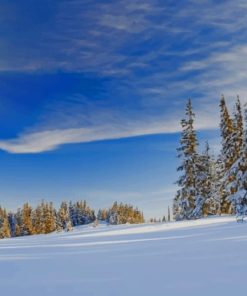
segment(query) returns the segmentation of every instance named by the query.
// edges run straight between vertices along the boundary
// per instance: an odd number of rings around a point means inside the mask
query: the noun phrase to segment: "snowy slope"
[[[222,217],[193,221],[164,224],[155,224],[111,226],[102,225],[96,228],[89,226],[80,227],[69,233],[64,233],[24,237],[0,240],[0,281],[1,295],[16,295],[20,296],[39,295],[111,296],[154,295],[235,295],[239,293],[246,296],[247,250],[247,223],[237,223],[233,217]]]

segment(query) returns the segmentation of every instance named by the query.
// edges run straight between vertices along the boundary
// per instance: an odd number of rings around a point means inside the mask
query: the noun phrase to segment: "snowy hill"
[[[235,295],[239,293],[244,296],[246,292],[247,248],[247,223],[237,223],[234,217],[221,217],[176,223],[110,226],[102,225],[95,228],[90,225],[76,228],[73,232],[6,239],[0,241],[0,286],[2,295],[36,296],[53,295],[94,296],[171,295]]]

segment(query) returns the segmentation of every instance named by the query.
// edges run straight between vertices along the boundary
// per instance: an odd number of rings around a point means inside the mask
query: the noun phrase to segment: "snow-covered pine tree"
[[[238,172],[240,169],[239,167],[240,155],[242,151],[243,145],[243,122],[241,106],[238,96],[236,104],[233,121],[234,129],[232,136],[232,143],[234,143],[234,146],[232,151],[233,159],[234,160],[232,165],[228,171],[226,173],[226,180],[228,191],[230,195],[238,191],[238,183],[237,178]]]
[[[71,200],[69,203],[69,214],[72,225],[72,226],[76,226],[78,225],[78,221],[76,213],[76,204],[73,204]]]
[[[222,142],[221,158],[223,161],[224,165],[223,172],[224,170],[224,175],[228,174],[229,170],[234,162],[235,158],[234,152],[235,150],[234,135],[234,126],[233,121],[230,116],[226,105],[224,96],[222,95],[220,102],[220,119],[221,119],[220,123],[221,137],[222,139],[221,144]],[[231,203],[229,200],[229,195],[226,189],[228,181],[227,182],[225,176],[222,180],[221,197],[221,213],[225,214],[229,214],[232,210]]]
[[[35,234],[37,234],[46,233],[42,230],[44,229],[43,222],[43,209],[42,204],[37,206],[32,212],[32,216],[33,232]]]
[[[196,134],[194,127],[194,122],[195,114],[193,113],[192,104],[191,100],[189,98],[186,108],[186,118],[181,120],[182,132],[180,142],[180,146],[177,150],[179,159],[181,159],[181,164],[178,168],[178,171],[182,171],[183,175],[179,179],[177,183],[180,188],[177,192],[175,199],[174,197],[173,212],[174,218],[177,220],[190,219],[192,218],[192,214],[195,208],[196,188],[196,173],[197,175],[196,164],[197,156],[196,149],[198,145]]]
[[[182,220],[183,218],[180,213],[181,212],[181,208],[180,203],[181,205],[180,194],[180,190],[178,190],[173,200],[172,210],[173,216],[176,221]]]
[[[242,135],[242,143],[240,138],[236,144],[241,145],[241,147],[237,147],[240,149],[236,149],[238,153],[238,158],[233,164],[229,170],[226,174],[225,178],[228,182],[227,187],[229,194],[229,200],[231,201],[235,211],[236,215],[243,215],[247,214],[247,131],[245,127],[245,132],[239,132],[239,139]],[[247,126],[247,105],[245,111],[245,126]],[[239,122],[238,128],[241,129],[241,123]],[[240,106],[239,102],[236,103]],[[239,112],[241,113],[241,108]],[[242,127],[243,129],[243,122]]]
[[[107,218],[107,222],[110,224],[117,224],[119,223],[118,208],[119,207],[117,202],[114,202],[113,207],[112,205],[111,209],[109,209]]]
[[[196,157],[196,174],[195,181],[196,179],[195,186],[196,191],[195,202],[195,207],[192,214],[192,217],[196,218],[200,218],[204,215],[208,215],[208,209],[207,205],[208,205],[207,201],[210,199],[211,195],[211,178],[210,165],[211,161],[209,151],[210,150],[208,142],[206,142],[206,145],[205,150],[201,155],[197,154]]]
[[[243,140],[242,150],[240,156],[240,161],[239,166],[240,164],[241,173],[239,177],[240,178],[240,182],[239,191],[242,191],[242,204],[244,207],[245,214],[247,214],[247,209],[246,211],[247,203],[247,105],[246,103],[244,112],[245,114],[245,128]]]
[[[243,121],[241,104],[238,96],[237,98],[234,114],[232,122],[233,122],[233,131],[231,137],[231,146],[228,153],[230,154],[231,160],[231,164],[230,168],[225,171],[225,173],[224,182],[228,200],[231,202],[231,199],[233,194],[238,191],[238,185],[237,176],[239,169],[239,165],[240,155],[243,147]]]
[[[168,219],[167,219],[169,223],[171,220],[170,207],[168,205]]]
[[[210,187],[210,196],[207,200],[205,204],[207,213],[205,214],[208,215],[221,215],[221,200],[222,180],[224,172],[224,164],[221,159],[220,156],[217,160],[212,154],[211,157],[209,167],[210,180],[211,180],[209,185]]]
[[[33,234],[33,226],[31,217],[32,215],[32,210],[31,206],[27,203],[26,202],[23,206],[21,213],[22,219],[22,224],[20,225],[21,231],[21,235],[29,235]]]
[[[44,233],[48,233],[52,232],[56,230],[56,226],[55,211],[53,207],[53,205],[50,201],[50,203],[45,203],[44,212],[44,224],[45,228],[44,229]]]
[[[3,238],[10,238],[11,236],[10,228],[9,223],[7,216],[7,214],[4,218],[3,223],[1,230],[0,236]]]
[[[16,223],[17,225],[16,219],[14,213],[10,212],[8,214],[8,218],[10,230],[10,233],[11,237],[15,237],[16,235]]]
[[[69,210],[68,206],[66,202],[62,202],[57,215],[57,224],[58,222],[57,228],[59,229],[61,228],[67,231],[73,230],[72,229],[72,224],[70,220],[69,214]]]
[[[18,208],[16,214],[15,212],[16,228],[16,236],[20,236],[23,235],[22,233],[22,229],[21,227],[23,218],[22,220],[22,212],[20,208]]]
[[[97,215],[97,220],[99,220],[99,221],[103,220],[102,217],[102,209],[99,209]]]
[[[225,169],[227,170],[230,168],[234,161],[234,157],[233,152],[235,144],[233,142],[234,126],[233,121],[230,116],[227,108],[224,96],[222,95],[220,102],[220,121],[221,119],[220,125],[222,141],[222,155],[225,165]]]
[[[243,136],[244,132],[243,123],[242,109],[240,99],[238,95],[237,97],[233,121],[233,126],[234,128],[233,133],[233,137],[232,141],[234,145],[233,156],[233,162],[235,162],[240,156],[241,150],[242,152],[243,142]]]
[[[107,219],[107,210],[105,209],[99,209],[97,215],[97,219],[100,221],[106,221]]]
[[[5,209],[0,208],[0,238],[9,238],[11,236],[10,227],[8,219],[8,217],[7,213]]]

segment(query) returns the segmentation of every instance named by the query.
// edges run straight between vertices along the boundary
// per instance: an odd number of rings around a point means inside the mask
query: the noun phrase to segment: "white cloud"
[[[108,131],[104,129],[100,128],[77,128],[71,129],[51,130],[21,135],[16,139],[4,141],[0,141],[0,148],[11,153],[37,153],[52,150],[63,144],[81,143],[104,140],[117,139],[121,138],[141,135],[145,134],[149,134],[153,132],[162,132],[159,128],[151,130],[150,129],[144,130],[126,131],[122,130],[116,130],[112,129]]]
[[[37,132],[23,134],[15,139],[5,140],[0,141],[0,149],[12,153],[38,153],[53,150],[60,146],[65,144],[82,143],[105,140],[119,139],[123,138],[157,134],[166,133],[172,133],[179,132],[180,130],[179,120],[165,120],[161,122],[149,122],[145,123],[141,122],[134,122],[127,124],[113,123],[104,124],[92,127],[82,128],[60,129],[48,130]],[[206,116],[202,114],[200,122],[196,126],[197,129],[201,129],[216,128],[217,123]]]

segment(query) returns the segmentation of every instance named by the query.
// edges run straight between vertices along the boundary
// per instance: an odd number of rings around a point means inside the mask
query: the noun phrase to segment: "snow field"
[[[37,296],[56,295],[106,296],[159,295],[235,295],[240,293],[244,296],[246,292],[247,248],[247,223],[236,223],[235,217],[219,217],[190,221],[159,224],[125,225],[111,226],[101,225],[95,228],[91,225],[78,227],[71,232],[56,233],[0,240],[0,279],[1,295]]]

